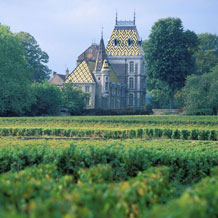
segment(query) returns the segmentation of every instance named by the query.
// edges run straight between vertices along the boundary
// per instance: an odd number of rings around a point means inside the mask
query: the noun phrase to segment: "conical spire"
[[[103,38],[101,38],[99,47],[97,57],[95,68],[95,72],[98,71],[100,72],[102,68],[103,64],[103,62],[106,58],[107,60],[107,57],[104,43],[103,36],[101,37]]]

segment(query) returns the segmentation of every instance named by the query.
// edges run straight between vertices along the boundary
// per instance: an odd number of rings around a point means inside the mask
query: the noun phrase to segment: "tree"
[[[31,79],[34,82],[42,82],[49,79],[50,70],[49,69],[45,64],[47,64],[49,60],[49,57],[46,52],[42,51],[34,37],[28,33],[24,32],[20,32],[16,34],[16,35],[21,42],[25,50],[25,56],[28,63],[27,68],[32,74]]]
[[[205,34],[200,34],[198,35],[199,43],[198,51],[195,53],[197,72],[197,74],[203,74],[207,72],[210,72],[212,68],[218,64],[218,37],[216,34],[204,33]]]
[[[74,85],[71,83],[65,83],[62,89],[63,103],[63,107],[64,107],[70,110],[70,113],[75,114],[80,114],[83,110],[85,106],[85,99],[90,97],[89,94],[82,92],[82,91],[79,87]]]
[[[192,75],[187,78],[185,86],[183,89],[183,95],[185,106],[185,112],[188,114],[217,114],[218,106],[218,66],[214,67],[211,73],[206,73],[202,75]]]
[[[170,106],[173,107],[174,105],[174,95],[176,91],[180,89],[184,86],[186,77],[195,71],[195,62],[193,56],[198,44],[198,39],[196,34],[188,30],[186,31],[183,30],[182,21],[177,18],[168,18],[166,19],[161,19],[153,25],[151,34],[149,35],[149,39],[145,45],[145,56],[147,64],[147,80],[151,80],[151,83],[155,83],[155,80],[160,80],[164,82],[168,86],[169,94]]]
[[[0,115],[6,116],[17,115],[23,115],[29,110],[31,105],[35,100],[30,88],[30,73],[26,67],[27,63],[25,59],[25,52],[22,45],[16,36],[11,32],[9,27],[4,25],[0,25]]]
[[[37,116],[44,115],[56,115],[60,112],[60,108],[62,103],[62,97],[61,90],[57,87],[56,86],[45,82],[46,83],[33,83],[32,85],[32,89],[36,99],[35,103],[31,105],[31,111],[29,115]]]

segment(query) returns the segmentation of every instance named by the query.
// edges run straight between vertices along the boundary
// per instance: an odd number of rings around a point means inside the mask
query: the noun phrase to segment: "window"
[[[135,72],[137,75],[138,71],[138,63],[136,63],[135,66]]]
[[[87,97],[85,99],[85,105],[88,106],[90,105],[90,99],[91,98]]]
[[[117,89],[117,96],[120,96],[120,89]]]
[[[109,89],[109,82],[105,82],[105,90],[108,91]]]
[[[118,38],[115,38],[114,41],[114,45],[115,47],[118,46],[119,41]]]
[[[90,92],[90,86],[85,86],[85,92]]]
[[[122,97],[125,97],[125,89],[122,89],[121,93],[122,91]]]
[[[108,77],[106,77],[106,81],[108,81]]]
[[[111,101],[111,108],[115,108],[115,100],[113,98]]]
[[[129,106],[133,106],[133,94],[129,94]]]
[[[112,96],[115,96],[116,94],[116,89],[114,88],[112,88]]]
[[[133,41],[130,37],[128,40],[128,47],[132,47],[131,46],[133,42]]]
[[[129,79],[129,89],[133,89],[134,87],[134,80],[131,76]]]
[[[116,108],[120,108],[120,101],[118,100],[116,100]]]
[[[139,46],[143,45],[142,44],[142,40],[139,40],[138,43]]]
[[[99,80],[102,78],[98,77],[98,81]]]
[[[130,68],[129,72],[132,73],[134,72],[134,62],[132,60],[130,63]]]

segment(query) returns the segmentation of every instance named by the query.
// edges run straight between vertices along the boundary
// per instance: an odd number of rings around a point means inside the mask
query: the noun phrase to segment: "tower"
[[[105,92],[105,87],[106,77],[105,75],[109,74],[109,68],[107,60],[107,56],[104,43],[103,37],[103,33],[102,31],[101,38],[98,50],[97,57],[93,74],[94,74],[96,82],[96,108],[102,108],[104,104],[102,97],[107,98],[107,96],[106,96],[109,91],[109,84],[107,85],[108,87],[108,92]],[[101,95],[104,94],[104,96]],[[106,104],[105,106],[107,106]],[[108,78],[107,79],[108,81]]]
[[[122,87],[121,103],[121,107],[139,107],[144,106],[145,102],[145,97],[146,93],[145,88],[145,80],[146,76],[145,71],[145,64],[143,51],[142,46],[142,41],[140,40],[135,21],[135,12],[133,21],[118,21],[116,13],[116,19],[115,26],[106,48],[107,57],[110,64],[116,73],[117,76],[121,83]]]

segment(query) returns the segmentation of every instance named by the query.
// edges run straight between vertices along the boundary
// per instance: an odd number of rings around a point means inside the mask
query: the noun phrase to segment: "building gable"
[[[67,78],[66,80],[67,84],[68,82],[77,83],[91,83],[95,82],[94,78],[87,62],[87,61],[84,60],[84,62],[83,60]]]
[[[112,56],[137,56],[142,54],[141,41],[139,40],[139,36],[136,27],[133,22],[129,21],[117,21],[117,23],[108,42],[106,49],[107,55]]]

